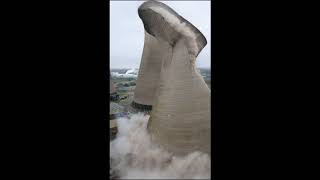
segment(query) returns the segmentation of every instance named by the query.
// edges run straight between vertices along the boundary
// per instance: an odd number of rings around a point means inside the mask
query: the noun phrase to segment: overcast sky
[[[110,68],[139,68],[143,49],[144,39],[144,29],[143,24],[138,15],[138,7],[145,1],[110,1],[110,62]],[[162,1],[176,11],[180,15],[186,19],[199,29],[205,36],[208,42],[205,48],[202,50],[197,59],[197,67],[210,67],[210,63],[211,37],[210,33],[211,29],[210,22],[210,1]]]

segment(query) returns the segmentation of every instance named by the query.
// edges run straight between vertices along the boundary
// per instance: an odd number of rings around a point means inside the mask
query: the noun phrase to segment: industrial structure
[[[138,109],[146,111],[150,111],[154,102],[155,97],[155,93],[158,86],[158,82],[160,78],[160,74],[162,59],[167,52],[167,49],[165,49],[166,43],[159,42],[156,38],[151,35],[146,31],[145,32],[144,48],[141,61],[134,95],[134,99],[132,103],[132,106]]]
[[[145,33],[144,47],[132,106],[144,110],[152,110],[148,125],[148,129],[152,137],[152,140],[174,154],[179,155],[183,155],[197,150],[210,154],[211,121],[210,112],[210,90],[196,68],[195,62],[198,55],[207,43],[206,39],[198,29],[165,4],[155,1],[149,1],[142,4],[138,9],[138,13],[144,25]]]

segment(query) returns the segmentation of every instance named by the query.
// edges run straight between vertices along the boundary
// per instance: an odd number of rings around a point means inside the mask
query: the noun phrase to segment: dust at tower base
[[[161,2],[153,1],[149,1],[142,4],[138,10],[139,15],[144,25],[145,33],[145,41],[141,63],[135,92],[134,103],[144,106],[152,107],[151,115],[148,126],[153,141],[169,151],[177,155],[184,155],[196,151],[200,151],[210,154],[211,132],[210,126],[211,121],[210,112],[210,90],[197,70],[195,64],[196,58],[207,42],[204,36],[199,30],[169,7]]]

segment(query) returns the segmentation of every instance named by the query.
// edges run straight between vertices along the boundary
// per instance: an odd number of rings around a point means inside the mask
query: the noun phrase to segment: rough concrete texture
[[[145,30],[145,42],[135,94],[134,102],[153,106],[148,126],[148,130],[152,136],[152,140],[166,149],[176,155],[184,155],[198,150],[207,153],[211,154],[210,145],[210,125],[211,121],[210,112],[210,90],[197,70],[195,64],[196,58],[207,42],[204,36],[199,30],[169,7],[161,2],[153,1],[149,1],[142,4],[138,10],[139,15],[143,22]]]

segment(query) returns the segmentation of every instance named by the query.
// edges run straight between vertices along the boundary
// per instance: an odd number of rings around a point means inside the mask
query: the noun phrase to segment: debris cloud
[[[111,173],[120,179],[210,179],[211,169],[210,157],[208,154],[196,151],[184,156],[175,156],[158,145],[153,143],[147,129],[147,124],[150,116],[139,112],[130,116],[129,118],[123,117],[117,119],[118,132],[116,138],[110,142],[110,161]]]

